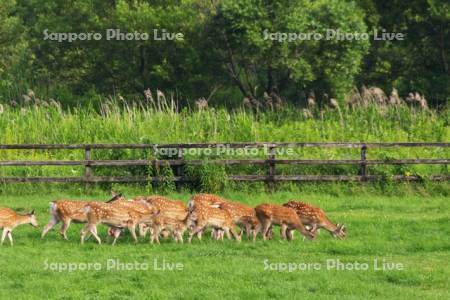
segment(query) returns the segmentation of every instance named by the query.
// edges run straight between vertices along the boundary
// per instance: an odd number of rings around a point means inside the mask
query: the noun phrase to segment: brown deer
[[[153,205],[146,203],[144,196],[140,196],[136,197],[131,200],[129,200],[122,196],[122,194],[117,194],[113,193],[114,197],[110,200],[105,203],[107,203],[127,209],[136,211],[138,213],[143,215],[147,215],[151,214],[153,210]],[[149,227],[144,223],[138,223],[139,230],[139,234],[141,237],[145,236],[146,231]],[[117,229],[113,228],[109,228],[107,234],[115,238],[119,236],[120,234]]]
[[[63,199],[50,202],[50,219],[47,225],[45,226],[41,235],[41,238],[44,238],[47,233],[56,225],[62,221],[62,225],[60,231],[61,236],[66,240],[68,240],[67,235],[67,231],[70,226],[71,222],[78,223],[87,223],[87,218],[86,213],[82,212],[82,208],[86,205],[87,201],[72,200],[68,200]],[[116,195],[113,195],[113,198],[107,202],[118,200],[122,195],[120,194]]]
[[[163,230],[167,232],[171,232],[176,242],[183,243],[183,235],[185,231],[186,231],[190,224],[190,221],[187,214],[184,220],[180,220],[175,218],[169,217],[159,214],[154,219],[151,225],[152,229],[150,240],[152,244],[155,240],[158,244],[160,243],[159,238],[160,235]]]
[[[194,206],[197,205],[205,205],[213,207],[219,208],[219,205],[227,201],[219,196],[213,194],[201,193],[200,193],[193,196],[192,196],[188,202],[188,212],[192,212]],[[217,228],[213,228],[211,232],[211,238],[215,239],[216,240],[222,239],[223,241],[224,232],[221,230]],[[197,235],[200,240],[202,237],[203,231],[199,231]]]
[[[62,222],[62,225],[60,231],[61,236],[66,240],[68,240],[67,235],[67,231],[71,223],[71,222],[78,223],[87,223],[87,217],[85,213],[80,210],[87,204],[83,201],[67,200],[58,200],[56,201],[50,202],[50,219],[47,225],[45,226],[41,235],[41,238],[44,238],[47,233],[56,225],[60,222]]]
[[[177,222],[185,220],[188,212],[187,208],[185,203],[179,200],[175,200],[165,197],[157,195],[152,196],[135,198],[135,201],[141,200],[145,201],[159,211],[159,217],[172,219]],[[143,228],[140,228],[141,235],[145,236],[146,232],[150,229],[151,232],[152,227],[147,226],[147,228],[144,224]],[[170,233],[166,230],[162,228],[161,234],[166,236]]]
[[[177,219],[178,220],[185,220],[187,213],[187,208],[185,203],[181,201],[177,200],[170,199],[162,196],[155,195],[153,196],[145,197],[143,200],[160,211],[161,215]]]
[[[306,203],[302,201],[297,201],[291,200],[286,203],[282,206],[294,209],[301,221],[303,225],[310,227],[311,233],[316,234],[319,229],[323,228],[329,232],[332,236],[336,238],[343,239],[346,237],[346,231],[344,225],[337,224],[337,225],[332,222],[321,209],[312,205]]]
[[[211,194],[201,193],[195,195],[191,197],[188,203],[188,208],[190,212],[193,208],[195,204],[200,205],[208,205],[212,206],[217,207],[221,204],[227,201],[219,196]]]
[[[114,238],[112,245],[115,245],[122,229],[127,228],[130,232],[135,242],[137,242],[136,227],[139,223],[151,222],[157,212],[152,209],[152,214],[143,214],[136,211],[136,210],[123,207],[109,203],[93,202],[89,202],[81,209],[87,216],[88,223],[81,231],[81,243],[83,244],[86,236],[91,233],[100,245],[101,244],[101,240],[97,233],[97,225],[101,223],[113,228],[108,232],[114,236]]]
[[[208,205],[202,204],[195,202],[191,205],[189,214],[187,218],[188,220],[190,232],[188,240],[190,244],[194,235],[204,231],[207,227],[211,227],[216,230],[218,229],[223,230],[229,239],[231,239],[231,235],[239,242],[241,241],[241,237],[237,233],[235,230],[235,224],[232,217],[228,211]],[[201,239],[201,235],[198,235],[199,239]]]
[[[314,239],[316,235],[306,230],[296,213],[293,209],[279,205],[271,204],[261,204],[255,207],[256,215],[261,224],[262,228],[263,239],[266,240],[269,238],[269,231],[272,225],[272,224],[281,226],[281,236],[283,239],[292,240],[292,236],[291,234],[293,229],[296,229],[309,239]],[[285,233],[288,232],[288,235]]]
[[[259,221],[256,216],[255,210],[253,208],[240,203],[229,201],[225,201],[218,205],[218,208],[228,211],[232,217],[234,223],[242,228],[245,228],[245,231],[248,239],[249,238],[251,233],[254,241],[256,240],[257,233],[261,230],[261,226]],[[241,229],[240,236],[242,236],[243,229]]]
[[[0,226],[3,230],[1,241],[2,246],[7,235],[8,236],[11,246],[13,246],[12,230],[20,225],[26,224],[30,224],[35,227],[39,225],[36,218],[34,208],[30,213],[24,214],[19,214],[12,210],[8,208],[0,208]]]

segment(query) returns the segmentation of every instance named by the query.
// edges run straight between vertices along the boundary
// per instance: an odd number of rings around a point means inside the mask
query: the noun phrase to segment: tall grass
[[[29,91],[20,106],[4,105],[0,107],[0,144],[29,143],[165,143],[215,142],[219,143],[236,142],[387,142],[446,142],[450,141],[449,110],[436,111],[402,102],[382,106],[375,101],[364,102],[360,105],[334,106],[319,108],[310,103],[309,107],[302,110],[291,107],[282,107],[275,111],[257,111],[243,107],[231,111],[204,107],[200,109],[180,109],[172,99],[167,99],[161,91],[154,98],[150,92],[142,102],[127,103],[120,96],[103,101],[98,110],[91,106],[62,109],[60,104],[53,100],[42,100]],[[219,189],[228,185],[217,178],[225,178],[227,173],[242,174],[264,174],[265,169],[257,167],[211,167],[207,165],[197,172],[202,189]],[[400,158],[441,158],[450,157],[449,149],[415,148],[403,149],[369,149],[368,159]],[[5,167],[0,169],[0,176],[37,176],[52,175],[79,176],[85,171],[80,167]],[[83,159],[82,151],[73,150],[61,151],[41,151],[1,150],[0,159]],[[446,166],[370,166],[370,174],[416,174],[420,175],[449,174]],[[297,150],[288,158],[358,159],[359,150],[306,148]],[[357,174],[357,168],[350,166],[316,167],[303,167],[281,166],[276,168],[279,174]],[[93,159],[119,159],[156,158],[151,151],[135,150],[96,150],[93,154]],[[171,176],[167,169],[158,170],[144,167],[125,168],[95,168],[95,174],[115,175],[122,174],[156,175],[159,171]],[[164,189],[172,189],[173,185],[167,183]],[[199,158],[187,155],[186,159]]]

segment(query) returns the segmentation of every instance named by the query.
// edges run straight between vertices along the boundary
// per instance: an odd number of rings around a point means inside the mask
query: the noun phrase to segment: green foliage
[[[364,66],[359,76],[359,82],[364,84],[369,82],[386,90],[397,88],[401,94],[417,91],[426,96],[430,103],[434,105],[445,105],[450,99],[450,59],[448,42],[450,38],[450,7],[449,2],[444,0],[414,1],[390,1],[385,3],[369,0],[359,0],[360,5],[367,11],[367,23],[374,29],[405,33],[407,37],[402,41],[382,42],[372,40],[370,54],[366,57]]]
[[[196,99],[204,97],[216,106],[234,106],[242,101],[243,96],[253,101],[261,102],[272,108],[283,102],[305,105],[307,96],[313,94],[323,103],[332,96],[342,103],[354,85],[379,86],[388,91],[395,87],[403,97],[412,92],[420,92],[433,105],[445,104],[450,94],[449,58],[448,46],[445,42],[450,39],[448,2],[442,0],[405,2],[393,1],[385,4],[370,0],[346,1],[279,0],[275,1],[245,0],[204,1],[200,0],[172,1],[157,1],[49,0],[5,0],[0,5],[0,102],[18,101],[29,88],[44,93],[47,98],[59,98],[65,107],[94,102],[97,95],[122,95],[130,101],[135,99],[147,89],[172,92],[183,107],[192,104]],[[281,42],[268,39],[265,33],[324,33],[329,29],[342,32],[371,34],[369,40],[312,39]],[[100,33],[104,37],[100,40],[52,41],[44,38],[46,30],[50,33]],[[116,29],[124,33],[144,32],[149,34],[149,40],[106,40],[106,29]],[[405,33],[407,37],[404,41],[374,41],[372,31],[383,30]],[[184,40],[153,41],[154,30],[184,34]]]
[[[163,179],[156,184],[156,189],[158,193],[167,193],[175,190],[175,183],[173,180],[174,175],[171,166],[168,164],[163,164],[165,165],[157,166],[155,169],[154,176],[159,176]]]
[[[366,32],[366,27],[363,21],[363,12],[356,7],[354,3],[339,1],[288,1],[230,0],[221,2],[216,16],[212,19],[210,35],[216,39],[216,50],[229,67],[229,73],[245,95],[252,98],[261,98],[263,92],[272,97],[279,95],[294,100],[301,93],[315,92],[318,97],[328,94],[333,97],[343,98],[353,85],[353,78],[358,71],[362,59],[368,48],[368,42],[363,40],[348,41],[328,40],[325,37],[329,28],[342,32]],[[298,39],[290,42],[286,41],[272,40],[268,35],[272,33],[309,33],[316,32],[322,34],[324,38],[316,40],[312,39],[304,40]]]
[[[14,81],[18,79],[13,77],[17,71],[18,66],[22,61],[22,59],[25,54],[27,44],[25,39],[24,28],[21,17],[17,13],[18,8],[15,0],[5,0],[0,3],[0,91],[6,90],[10,91],[14,85]],[[2,97],[9,97],[12,95],[0,95],[0,102],[6,100]]]

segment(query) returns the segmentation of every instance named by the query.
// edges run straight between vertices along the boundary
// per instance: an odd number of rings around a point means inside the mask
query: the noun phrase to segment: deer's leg
[[[271,226],[271,222],[268,220],[264,220],[262,224],[262,233],[264,242],[266,239],[267,241],[268,236],[267,235],[269,230]]]
[[[4,228],[2,234],[0,246],[1,244],[2,246],[7,235],[9,230],[8,228]]]
[[[121,233],[121,229],[117,228],[115,228],[114,230],[113,228],[112,234],[113,232],[114,239],[112,245],[113,246],[114,246]]]
[[[251,233],[252,232],[252,228],[251,224],[247,223],[245,226],[246,235],[247,239],[250,239]]]
[[[65,240],[68,240],[67,235],[66,233],[71,223],[71,219],[65,219],[64,221],[63,219],[63,224],[61,228],[60,234],[62,235]]]
[[[160,242],[159,238],[160,232],[156,233],[155,231],[154,235],[154,239],[159,246]]]
[[[230,239],[230,231],[236,241],[240,242],[241,241],[241,237],[237,233],[233,227],[232,227],[228,229],[228,233],[227,231],[225,231],[227,234],[228,239]]]
[[[11,230],[9,230],[7,234],[10,242],[11,246],[13,246],[13,240]]]
[[[320,226],[317,224],[313,224],[311,229],[310,230],[311,233],[315,235],[316,235],[317,232],[318,234]]]
[[[90,225],[86,225],[85,227],[81,229],[80,236],[81,244],[84,244],[86,234],[88,231],[88,226]]]
[[[96,240],[97,240],[98,244],[101,244],[101,240],[97,233],[97,229],[96,225],[89,225],[89,229],[88,229],[91,234],[93,235]]]
[[[244,232],[244,227],[246,226],[243,225],[241,225],[237,228],[239,228],[239,233],[237,233],[241,236],[242,236]]]
[[[197,224],[195,228],[191,231],[190,231],[189,235],[188,242],[191,243],[192,239],[193,236],[197,234],[199,239],[201,240],[201,233],[205,226],[203,225],[201,225]]]
[[[224,236],[226,233],[226,235],[229,240],[233,240],[232,239],[230,232],[230,229],[228,228],[223,228],[222,230],[221,228],[221,233],[223,230]],[[223,237],[222,233],[221,235],[220,233],[221,237]],[[222,240],[223,242],[223,239]]]
[[[292,241],[293,239],[293,231],[292,229],[288,229],[286,232],[286,236],[288,241]]]
[[[59,221],[56,217],[52,215],[52,216],[47,225],[45,226],[41,235],[41,239],[42,237],[43,239],[48,232],[50,230],[57,224],[59,223]]]
[[[281,239],[285,240],[286,238],[287,240],[286,234],[287,226],[286,224],[282,224],[280,230]]]
[[[136,225],[134,224],[129,224],[128,226],[128,230],[129,230],[132,236],[135,243],[139,242],[138,241],[136,234]]]
[[[142,223],[138,225],[139,229],[139,234],[141,237],[145,237],[148,231],[149,227],[145,224]]]
[[[178,231],[176,234],[177,237],[179,242],[182,244],[183,244],[183,234],[182,236],[181,232]]]
[[[159,236],[161,232],[161,227],[159,226],[154,226],[150,235],[151,237],[150,242],[153,244],[155,240],[158,244],[160,244],[159,237]]]
[[[262,231],[262,227],[260,223],[258,223],[255,227],[254,225],[253,234],[253,242],[257,241],[256,240],[257,234]]]
[[[258,224],[252,229],[253,237],[253,242],[257,241],[256,240],[257,235],[258,233],[261,229],[261,225],[259,224]]]
[[[269,240],[271,240],[273,237],[273,229],[272,225],[271,225],[268,231],[268,234],[267,235]]]
[[[295,228],[305,237],[309,239],[314,239],[315,237],[315,232],[306,230],[306,229],[302,222],[299,222],[299,223],[295,225]]]

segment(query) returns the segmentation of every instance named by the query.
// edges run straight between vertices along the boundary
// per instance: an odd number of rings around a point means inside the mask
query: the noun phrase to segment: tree
[[[327,30],[331,29],[342,32],[363,33],[367,31],[363,20],[364,14],[355,4],[336,0],[329,1],[323,0],[316,1],[306,0],[291,1],[285,0],[270,1],[254,0],[224,0],[218,4],[216,13],[209,24],[209,34],[213,40],[214,48],[234,83],[247,98],[261,98],[264,93],[270,97],[284,96],[288,98],[293,98],[313,92],[320,97],[326,94],[341,99],[352,88],[354,76],[358,73],[362,59],[368,48],[368,40],[341,41],[334,39],[326,39]],[[281,42],[273,38],[277,36],[281,39],[281,33],[321,33],[323,38],[298,38],[290,42]]]
[[[24,29],[22,25],[20,17],[17,16],[17,8],[15,0],[2,0],[0,3],[0,87],[9,86],[14,82],[13,74],[12,73],[15,67],[19,62],[26,49],[26,43],[24,39]]]
[[[406,38],[402,41],[383,42],[377,41],[371,41],[371,49],[358,80],[359,84],[370,84],[380,86],[387,91],[393,88],[399,89],[400,94],[406,95],[410,92],[418,92],[424,95],[434,105],[444,104],[450,100],[450,79],[449,62],[450,52],[448,42],[450,38],[450,2],[443,0],[432,0],[424,1],[420,0],[404,2],[395,0],[396,1],[383,2],[368,0],[358,0],[359,4],[367,11],[367,15],[372,19],[367,21],[371,28],[380,30],[383,28],[390,32],[400,32],[406,34]]]

